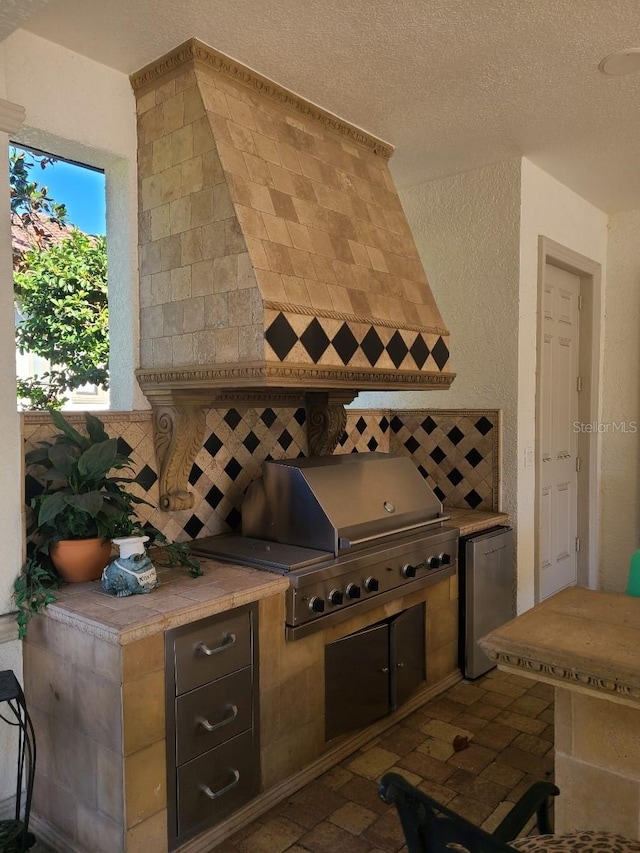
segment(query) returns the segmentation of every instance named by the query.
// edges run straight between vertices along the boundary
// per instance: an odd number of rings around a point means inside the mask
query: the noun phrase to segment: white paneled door
[[[578,347],[580,277],[546,263],[542,307],[542,331],[540,387],[541,407],[539,470],[540,543],[539,554],[540,600],[544,599],[563,588],[575,584],[577,576],[577,491]]]

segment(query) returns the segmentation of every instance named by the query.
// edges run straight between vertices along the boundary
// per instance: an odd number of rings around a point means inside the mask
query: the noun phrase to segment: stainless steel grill
[[[242,536],[232,534],[199,539],[191,543],[195,554],[212,556],[288,575],[290,581],[286,610],[286,637],[296,639],[323,627],[452,575],[456,572],[458,529],[446,527],[441,503],[408,457],[381,453],[367,453],[264,462],[261,477],[250,484],[242,508]]]

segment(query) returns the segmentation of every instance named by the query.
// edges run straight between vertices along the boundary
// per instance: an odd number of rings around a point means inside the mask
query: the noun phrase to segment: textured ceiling
[[[599,60],[615,50],[640,45],[640,5],[637,0],[355,0],[233,0],[188,0],[51,0],[45,5],[33,0],[31,17],[24,23],[25,1],[0,0],[1,15],[15,7],[16,25],[128,74],[194,36],[397,146],[390,165],[400,187],[524,155],[597,206],[609,212],[640,207],[640,75],[608,77],[598,71]]]
[[[0,0],[0,42],[3,40],[47,2],[47,0]]]

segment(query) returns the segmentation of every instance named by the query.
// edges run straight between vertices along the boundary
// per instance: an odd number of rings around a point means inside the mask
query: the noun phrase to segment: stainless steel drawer
[[[259,792],[259,758],[253,742],[253,733],[246,732],[178,768],[177,773],[178,835],[190,832],[202,824],[210,824],[221,820]]]
[[[252,667],[246,668],[178,697],[176,701],[176,712],[177,764],[180,765],[213,748],[246,730],[251,728],[253,714]]]
[[[226,615],[218,620],[210,621],[203,627],[198,627],[175,638],[175,658],[176,694],[179,695],[251,664],[251,613],[245,612],[232,617]]]

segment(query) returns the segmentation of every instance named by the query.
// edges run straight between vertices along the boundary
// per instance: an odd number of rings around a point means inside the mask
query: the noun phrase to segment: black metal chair
[[[17,760],[15,806],[13,819],[0,820],[0,853],[23,853],[31,848],[35,843],[35,836],[29,830],[29,824],[36,760],[36,749],[34,729],[28,712],[23,691],[12,670],[0,671],[0,719],[17,729],[18,751]]]
[[[467,851],[471,853],[516,853],[509,845],[527,825],[535,813],[538,831],[542,834],[550,833],[549,808],[550,798],[559,795],[559,788],[548,782],[536,782],[528,789],[492,833],[486,832],[439,803],[395,773],[389,772],[383,776],[378,789],[380,798],[386,803],[396,807],[402,826],[409,853],[451,853],[457,851]]]

